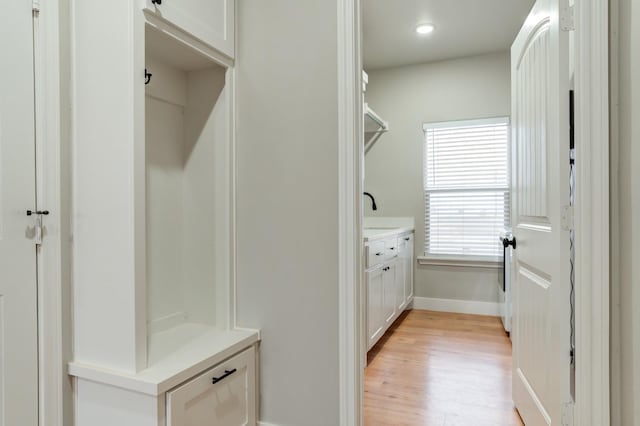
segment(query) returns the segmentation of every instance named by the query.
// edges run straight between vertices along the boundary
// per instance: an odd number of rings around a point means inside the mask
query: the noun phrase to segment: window
[[[473,258],[477,260],[497,260],[502,254],[498,239],[499,231],[510,223],[509,168],[509,118],[497,118],[466,121],[459,121],[425,124],[424,175],[425,203],[425,257]]]

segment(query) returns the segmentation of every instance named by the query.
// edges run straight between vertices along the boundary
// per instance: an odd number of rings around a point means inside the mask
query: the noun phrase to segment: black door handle
[[[238,370],[234,368],[235,369],[229,370],[225,370],[224,374],[222,376],[215,378],[217,377],[213,377],[212,380],[212,384],[215,384],[219,382],[233,374]]]
[[[48,215],[51,213],[47,210],[42,211],[38,210],[36,211],[28,210],[27,209],[26,214],[27,216],[38,215]]]
[[[513,249],[516,249],[516,237],[514,236],[510,238],[512,239],[507,238],[503,238],[502,243],[503,241],[503,247],[505,248],[507,248],[512,245]]]

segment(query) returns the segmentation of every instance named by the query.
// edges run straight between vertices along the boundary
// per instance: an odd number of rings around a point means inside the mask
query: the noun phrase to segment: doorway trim
[[[609,342],[609,58],[609,0],[575,0],[576,52],[575,73],[576,139],[579,147],[577,161],[577,192],[575,210],[576,250],[576,398],[573,413],[574,425],[610,425]],[[361,137],[359,126],[362,106],[358,95],[361,85],[361,45],[360,0],[338,0],[338,39],[339,173],[339,296],[340,424],[361,426],[363,422],[363,380],[364,360],[360,326],[364,326],[362,305],[361,208],[359,195],[362,190]]]
[[[64,378],[66,374],[63,338],[64,319],[63,312],[63,290],[64,274],[69,271],[65,266],[63,234],[66,211],[62,203],[62,189],[64,184],[62,139],[61,138],[63,125],[61,109],[61,49],[60,0],[50,0],[45,2],[34,1],[33,37],[34,41],[34,63],[36,151],[36,197],[38,208],[48,209],[52,213],[44,219],[44,243],[37,248],[38,306],[39,426],[60,426],[64,425],[65,387]],[[71,324],[65,324],[67,330]]]
[[[610,342],[609,315],[610,288],[609,145],[610,132],[609,77],[609,0],[576,0],[575,8],[576,64],[575,72],[576,140],[576,206],[575,210],[576,254],[576,396],[574,412],[575,425],[587,426],[610,425]]]
[[[337,0],[338,30],[337,44],[338,50],[338,164],[339,170],[338,183],[339,205],[338,209],[339,235],[338,267],[339,315],[339,398],[340,402],[339,417],[341,426],[359,426],[363,424],[364,367],[363,362],[366,349],[361,331],[364,326],[364,311],[361,307],[362,295],[362,193],[363,189],[362,174],[362,163],[364,144],[364,132],[362,96],[361,25],[360,0]]]

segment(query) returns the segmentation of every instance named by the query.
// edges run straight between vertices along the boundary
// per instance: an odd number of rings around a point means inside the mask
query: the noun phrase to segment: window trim
[[[433,122],[423,122],[423,129],[422,148],[426,151],[426,132],[430,129],[441,129],[451,127],[494,125],[506,124],[507,128],[507,185],[503,187],[485,188],[455,188],[426,190],[424,182],[426,167],[423,163],[423,186],[424,206],[425,210],[423,255],[417,257],[418,265],[424,265],[487,268],[498,268],[502,263],[502,258],[498,256],[464,255],[460,254],[453,255],[433,254],[428,252],[427,238],[428,228],[426,206],[427,192],[459,192],[505,190],[508,194],[510,204],[512,200],[512,195],[511,181],[512,177],[511,162],[512,157],[511,134],[511,119],[509,115],[472,119],[452,120]],[[511,205],[509,205],[509,213],[506,221],[511,222]],[[423,162],[426,158],[426,153],[423,153]]]
[[[500,257],[465,255],[450,256],[448,255],[426,255],[417,257],[418,264],[421,265],[440,266],[459,267],[470,267],[488,269],[496,269],[502,267],[502,260]]]

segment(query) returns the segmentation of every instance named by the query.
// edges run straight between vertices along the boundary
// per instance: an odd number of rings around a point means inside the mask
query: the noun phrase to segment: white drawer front
[[[366,268],[368,269],[373,267],[383,262],[385,258],[385,241],[373,241],[368,244],[368,256]]]
[[[387,239],[385,241],[385,258],[388,260],[393,258],[397,256],[399,252],[398,240],[397,236],[393,238]]]
[[[234,426],[255,425],[256,421],[255,406],[255,349],[252,347],[246,350],[175,389],[167,393],[167,426]],[[213,384],[214,378],[220,380]]]

